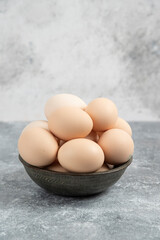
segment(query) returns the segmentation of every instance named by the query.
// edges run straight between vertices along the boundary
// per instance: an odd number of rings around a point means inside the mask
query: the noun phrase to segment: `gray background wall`
[[[102,96],[110,98],[116,103],[119,109],[119,115],[129,120],[160,120],[160,4],[160,0],[123,0],[119,1],[109,0],[92,0],[71,0],[67,1],[63,0],[25,0],[21,1],[17,0],[0,0],[0,121],[44,119],[43,108],[46,100],[54,94],[67,92],[77,94],[87,102],[94,98]]]

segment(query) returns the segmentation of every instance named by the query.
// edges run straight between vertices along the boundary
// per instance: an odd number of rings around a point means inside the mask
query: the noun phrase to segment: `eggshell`
[[[98,98],[89,103],[85,110],[90,116],[92,118],[93,122],[93,130],[96,131],[104,131],[113,127],[116,121],[118,116],[118,112],[115,104],[110,100],[106,98]]]
[[[42,128],[36,127],[37,128],[32,127],[30,128],[26,128],[22,133],[20,136],[18,143],[18,149],[21,156],[26,162],[32,165],[39,167],[43,167],[48,165],[55,161],[57,152],[58,150],[58,144],[54,136],[48,131]]]
[[[42,120],[37,120],[39,121],[34,121],[28,124],[24,129],[24,130],[28,128],[35,127],[39,127],[45,129],[49,131],[48,125],[48,121]]]
[[[51,165],[46,168],[47,169],[52,171],[61,172],[69,172],[61,166],[58,161],[54,161]]]
[[[48,125],[50,130],[54,135],[63,140],[68,140],[76,138],[81,138],[85,137],[91,132],[93,125],[92,119],[90,117],[86,112],[79,108],[73,107],[62,107],[64,108],[60,108],[51,114],[48,120]]]
[[[62,145],[58,152],[58,159],[60,163],[63,167],[69,171],[73,172],[82,173],[93,172],[97,170],[103,165],[104,161],[104,154],[102,150],[98,144],[91,140],[82,138],[84,139],[74,139],[69,141]]]
[[[99,137],[97,133],[93,131],[92,131],[88,134],[90,135],[88,135],[84,138],[89,139],[96,142],[98,141]]]
[[[109,169],[113,169],[114,167],[115,166],[107,163],[107,167],[108,165]]]
[[[129,124],[127,123],[129,122],[127,122],[123,119],[119,117],[118,118],[114,126],[114,128],[121,129],[125,131],[131,136],[132,136],[132,130]]]
[[[96,171],[97,172],[105,172],[110,170],[108,166],[104,163],[101,168]]]
[[[51,114],[56,110],[59,108],[66,106],[77,107],[83,109],[87,106],[86,105],[84,101],[78,97],[74,95],[70,94],[57,94],[59,95],[52,96],[47,102],[45,106],[45,113],[47,120]]]
[[[124,131],[120,129],[111,129],[103,133],[98,142],[99,146],[100,145],[104,152],[105,156],[105,161],[110,164],[114,165],[119,164],[121,164],[129,160],[129,159],[133,154],[134,148],[134,144],[132,139],[130,135]]]
[[[27,129],[28,128],[39,127],[44,129],[50,132],[49,128],[48,127],[48,121],[42,120],[37,120],[39,121],[34,121],[28,124],[23,130]],[[54,136],[59,145],[61,144],[59,139],[55,136]]]

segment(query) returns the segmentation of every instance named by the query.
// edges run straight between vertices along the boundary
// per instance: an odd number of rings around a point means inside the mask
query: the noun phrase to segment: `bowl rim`
[[[20,155],[20,154],[18,155],[19,159],[23,165],[32,169],[39,170],[40,170],[47,173],[52,174],[52,173],[54,174],[61,175],[78,176],[90,176],[101,175],[114,173],[122,170],[127,168],[132,162],[133,160],[133,156],[130,157],[128,161],[120,165],[117,165],[117,167],[109,170],[110,171],[97,172],[85,173],[81,173],[65,172],[59,172],[51,170],[44,168],[34,166],[26,162]]]

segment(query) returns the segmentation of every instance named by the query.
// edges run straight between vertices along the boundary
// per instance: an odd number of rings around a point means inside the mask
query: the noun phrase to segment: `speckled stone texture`
[[[52,240],[54,239],[59,240],[79,240],[83,239],[92,240],[104,239],[123,240],[160,240],[160,162],[159,158],[160,154],[160,122],[132,122],[133,135],[135,142],[135,148],[134,161],[119,181],[109,191],[95,196],[83,198],[71,198],[52,195],[39,187],[29,178],[18,159],[17,144],[18,137],[21,131],[26,124],[21,122],[15,122],[11,123],[0,123],[0,240],[45,240],[43,239]]]

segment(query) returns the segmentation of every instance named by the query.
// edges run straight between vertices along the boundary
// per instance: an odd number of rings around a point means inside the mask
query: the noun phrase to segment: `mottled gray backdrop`
[[[80,96],[87,102],[96,97],[105,96],[112,99],[117,105],[119,109],[119,115],[129,120],[160,120],[160,0],[124,0],[119,1],[111,0],[75,0],[36,0],[0,0],[0,121],[43,119],[44,117],[43,109],[46,100],[53,94],[66,92],[76,94]]]

